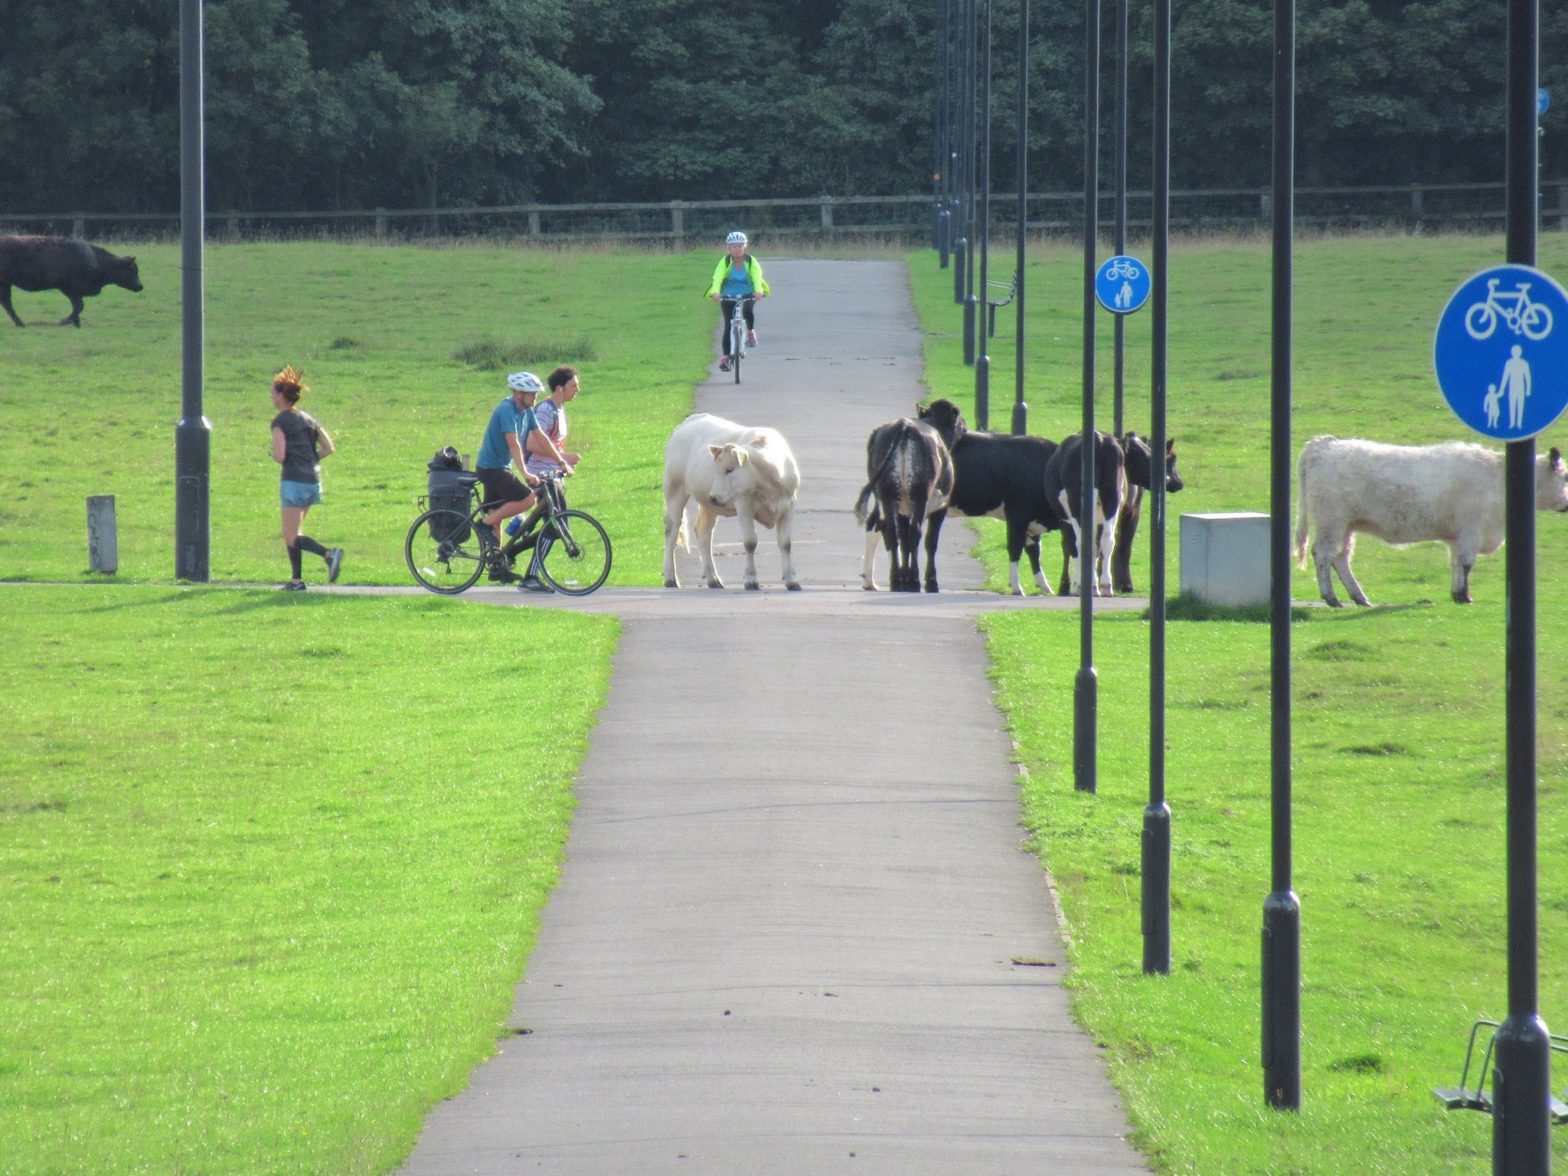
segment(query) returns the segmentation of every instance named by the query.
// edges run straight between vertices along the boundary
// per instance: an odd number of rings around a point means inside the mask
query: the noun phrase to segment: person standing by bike
[[[720,362],[720,371],[729,371],[731,364],[731,343],[728,323],[734,311],[736,301],[749,296],[756,300],[768,296],[770,288],[764,277],[761,265],[748,251],[748,238],[744,232],[733,231],[726,238],[727,253],[717,263],[705,296],[720,302],[722,323],[721,332],[723,351]],[[754,313],[754,300],[743,303],[743,313],[747,328],[747,346],[755,346],[757,342]]]
[[[271,388],[271,401],[277,412],[271,423],[272,457],[281,467],[280,497],[282,532],[291,567],[291,579],[282,586],[285,590],[302,591],[307,587],[301,576],[301,549],[322,556],[326,563],[329,584],[337,580],[344,554],[342,547],[326,548],[300,530],[311,506],[322,502],[319,461],[336,451],[330,435],[313,417],[298,408],[298,400],[309,388],[290,364],[275,376]]]
[[[544,386],[532,372],[518,371],[507,378],[508,396],[497,404],[488,421],[476,460],[476,472],[482,484],[484,501],[501,503],[482,518],[489,535],[481,532],[481,545],[489,564],[490,579],[504,582],[510,578],[502,553],[500,525],[506,519],[522,513],[534,505],[535,497],[532,487],[538,485],[538,478],[527,471],[524,439],[538,428],[534,408],[536,397]]]

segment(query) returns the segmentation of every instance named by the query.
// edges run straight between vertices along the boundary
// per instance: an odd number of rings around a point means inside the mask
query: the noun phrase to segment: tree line
[[[938,67],[944,8],[956,15],[959,0],[754,0],[736,7],[684,0],[205,0],[207,202],[211,211],[318,210],[928,192],[943,81]],[[0,209],[32,213],[173,211],[179,207],[179,4],[172,0],[0,0]],[[1505,6],[1462,0],[1303,0],[1297,11],[1297,179],[1306,186],[1499,181],[1504,156]],[[1270,0],[1173,0],[1171,182],[1178,188],[1265,186],[1270,178],[1272,15]],[[1067,0],[1030,3],[1028,179],[1032,190],[1073,190],[1082,184],[1085,8]],[[1014,187],[1020,0],[992,0],[994,185]],[[1133,0],[1129,22],[1129,174],[1133,185],[1148,185],[1152,9]],[[1568,10],[1542,11],[1542,83],[1551,87],[1568,41]],[[1542,123],[1546,179],[1563,174],[1552,161],[1568,93]],[[1105,3],[1102,122],[1110,116],[1114,4]]]

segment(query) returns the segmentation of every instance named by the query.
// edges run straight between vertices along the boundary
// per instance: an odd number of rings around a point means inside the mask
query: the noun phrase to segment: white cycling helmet
[[[537,394],[543,390],[543,384],[533,373],[526,371],[519,371],[510,375],[507,380],[507,386],[511,392],[532,392]]]
[[[740,245],[744,246],[748,244],[748,238],[744,232],[736,231],[732,231],[726,238],[725,242],[727,246]]]

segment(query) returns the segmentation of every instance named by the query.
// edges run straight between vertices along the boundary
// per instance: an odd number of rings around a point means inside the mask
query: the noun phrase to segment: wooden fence
[[[775,246],[783,240],[826,240],[877,237],[914,242],[930,238],[935,207],[932,194],[915,195],[625,203],[533,204],[495,207],[207,213],[208,236],[215,240],[341,238],[404,241],[438,238],[490,238],[548,243],[632,241],[677,248],[712,243],[737,226]],[[1307,232],[1369,229],[1413,232],[1502,230],[1505,218],[1504,185],[1480,184],[1298,189],[1295,195],[1297,228]],[[1171,192],[1170,224],[1175,233],[1267,232],[1271,225],[1271,195],[1267,189],[1202,189]],[[137,214],[81,212],[66,214],[0,214],[0,230],[114,240],[175,239],[179,233],[178,212]],[[1043,192],[1028,196],[1026,227],[1031,234],[1077,236],[1083,222],[1081,193]],[[1568,181],[1552,181],[1541,187],[1541,228],[1568,230]],[[1017,220],[1017,193],[997,192],[991,199],[993,236],[1014,234]],[[1127,222],[1134,237],[1144,234],[1150,221],[1150,192],[1129,193]],[[1112,221],[1112,197],[1101,195],[1102,223]]]

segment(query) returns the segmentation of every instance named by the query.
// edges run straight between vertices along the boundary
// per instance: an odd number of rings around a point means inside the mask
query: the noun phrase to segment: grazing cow
[[[1057,446],[1047,438],[969,431],[957,406],[944,398],[917,408],[919,419],[933,426],[949,449],[954,464],[955,486],[948,507],[929,516],[926,546],[930,576],[941,525],[948,513],[971,517],[1000,517],[1006,521],[1011,594],[1023,596],[1018,570],[1021,553],[1028,552],[1039,593],[1050,596],[1052,590],[1041,571],[1039,560],[1039,534],[1061,527],[1061,520],[1044,493],[1044,471]]]
[[[664,472],[665,513],[664,586],[679,587],[674,558],[675,545],[687,548],[685,510],[689,498],[697,500],[696,535],[706,583],[709,588],[724,588],[713,562],[712,533],[719,515],[739,518],[745,551],[745,588],[755,590],[760,587],[755,566],[756,524],[775,529],[781,555],[784,586],[793,591],[800,588],[791,559],[791,526],[800,473],[787,441],[774,429],[745,427],[710,414],[698,413],[687,417],[672,433],[667,445]]]
[[[1152,488],[1153,454],[1149,442],[1134,432],[1128,432],[1121,438],[1126,474],[1126,492],[1118,515],[1111,566],[1113,590],[1119,595],[1135,592],[1130,569],[1131,553],[1139,521],[1144,492]],[[1177,468],[1177,458],[1173,438],[1166,443],[1166,492],[1175,494],[1185,487]],[[1063,568],[1058,591],[1066,595],[1070,590],[1071,564],[1076,548],[1070,545],[1068,534],[1063,531]]]
[[[1367,532],[1395,545],[1441,540],[1451,547],[1452,597],[1456,603],[1469,603],[1468,576],[1479,555],[1495,552],[1504,541],[1505,487],[1503,454],[1473,444],[1457,442],[1411,447],[1324,436],[1308,441],[1299,458],[1300,502],[1295,544],[1300,566],[1305,567],[1309,519],[1317,530],[1312,547],[1320,593],[1329,605],[1339,607],[1329,571],[1335,571],[1353,600],[1364,607],[1370,603],[1351,571],[1355,532]],[[1568,512],[1568,474],[1558,448],[1535,460],[1536,509]]]
[[[1117,517],[1126,491],[1125,459],[1121,445],[1114,436],[1096,431],[1094,435],[1093,475],[1095,495],[1092,509],[1082,502],[1082,434],[1073,434],[1062,442],[1045,471],[1045,493],[1064,520],[1063,543],[1069,570],[1069,591],[1075,595],[1080,589],[1078,550],[1085,537],[1085,522],[1096,537],[1094,541],[1095,596],[1112,596],[1110,565],[1115,545]]]
[[[855,504],[855,516],[866,528],[867,539],[862,574],[864,589],[875,592],[873,562],[879,531],[890,555],[890,590],[918,592],[920,588],[918,550],[925,516],[945,508],[954,486],[953,462],[945,444],[931,425],[904,417],[876,428],[868,437],[867,452],[868,479]],[[928,550],[925,591],[936,594],[938,586],[932,555]],[[878,521],[868,521],[867,504],[875,499]]]
[[[13,308],[11,294],[13,286],[29,293],[56,288],[70,300],[72,312],[58,324],[79,326],[84,297],[98,295],[106,285],[117,285],[137,293],[143,289],[134,257],[120,257],[87,242],[69,238],[29,236],[0,236],[0,304],[18,328],[25,326]]]

